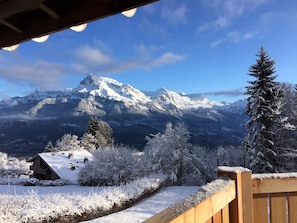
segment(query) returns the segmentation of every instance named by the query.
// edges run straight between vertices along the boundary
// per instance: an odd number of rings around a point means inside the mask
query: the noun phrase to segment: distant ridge
[[[114,136],[116,143],[123,143],[141,149],[145,143],[145,136],[158,132],[163,131],[167,122],[184,122],[188,125],[191,132],[191,142],[210,147],[221,145],[235,145],[240,143],[245,131],[243,124],[246,118],[244,114],[245,101],[240,101],[233,103],[221,103],[210,100],[199,94],[192,94],[188,95],[182,94],[162,88],[152,92],[143,92],[128,84],[124,84],[107,77],[102,77],[91,74],[81,80],[76,88],[60,90],[38,90],[24,97],[16,97],[0,102],[0,151],[4,151],[19,154],[31,154],[37,151],[42,151],[46,143],[50,140],[54,143],[58,139],[64,134],[69,133],[81,136],[85,130],[90,116],[97,116],[110,124],[114,131]]]

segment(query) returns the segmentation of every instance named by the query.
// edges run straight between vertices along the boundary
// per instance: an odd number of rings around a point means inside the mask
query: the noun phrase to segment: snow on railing
[[[166,209],[160,213],[144,221],[144,223],[163,223],[167,222],[176,223],[187,222],[204,223],[209,221],[212,222],[217,222],[216,219],[225,219],[224,223],[229,221],[229,203],[235,199],[236,192],[235,187],[235,181],[228,179],[222,178],[214,181],[202,187],[197,192],[181,201]]]
[[[198,192],[179,202],[167,209],[145,221],[145,223],[163,223],[167,222],[174,223],[267,223],[297,223],[297,173],[269,174],[254,174],[248,169],[240,167],[218,167],[218,179],[202,187]]]

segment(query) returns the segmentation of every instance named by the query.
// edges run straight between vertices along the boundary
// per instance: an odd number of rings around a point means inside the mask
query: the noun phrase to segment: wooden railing
[[[145,221],[145,223],[163,223],[167,222],[176,223],[188,222],[203,223],[205,222],[210,223],[222,222],[221,219],[225,223],[229,223],[229,203],[236,198],[235,181],[228,179],[218,179],[205,186],[202,187],[198,192],[179,202],[169,208]]]
[[[265,174],[267,175],[255,174],[253,176],[252,183],[254,218],[255,223],[261,222],[280,223],[297,223],[297,176],[296,172],[291,174]]]
[[[167,222],[174,223],[297,223],[297,173],[277,174],[254,174],[248,169],[240,167],[218,167],[218,179],[202,187],[198,192],[179,202],[158,214],[143,222],[147,223],[163,223]]]

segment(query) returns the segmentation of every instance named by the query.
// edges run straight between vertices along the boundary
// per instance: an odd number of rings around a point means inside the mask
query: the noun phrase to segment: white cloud
[[[83,46],[75,52],[76,57],[85,64],[92,66],[104,65],[109,64],[112,62],[112,58],[110,56],[106,55],[99,49],[93,48],[89,46]]]
[[[70,64],[64,61],[63,63],[41,60],[26,61],[21,54],[19,54],[13,58],[11,53],[9,57],[1,57],[0,72],[0,78],[10,83],[17,88],[27,86],[27,89],[32,88],[57,89],[62,88],[62,83],[67,76],[72,75],[85,74],[93,72],[96,73],[101,73],[103,72],[107,74],[124,72],[137,69],[148,70],[158,67],[179,62],[185,59],[185,56],[164,50],[162,46],[147,45],[139,45],[134,56],[125,59],[113,58],[111,56],[104,54],[101,50],[87,46],[81,47],[72,54],[73,58],[70,58]],[[161,51],[163,51],[160,56],[152,56]]]
[[[163,51],[165,48],[165,46],[163,45],[145,44],[141,43],[143,44],[140,44],[136,46],[135,45],[135,50],[137,54],[139,54],[143,56],[147,56],[153,53]]]
[[[230,25],[230,21],[227,17],[219,16],[216,20],[209,22],[205,23],[199,27],[198,28],[198,32],[203,32],[209,30],[216,29],[220,29],[228,27]]]
[[[227,40],[230,42],[235,42],[235,43],[239,42],[243,40],[247,40],[253,38],[256,34],[257,33],[253,33],[249,32],[243,33],[236,31],[232,31],[227,34]]]
[[[107,68],[108,73],[109,72],[116,73],[121,73],[130,70],[138,69],[151,70],[151,69],[165,65],[172,64],[182,61],[186,59],[186,55],[181,55],[170,52],[165,52],[160,56],[155,58],[150,56],[142,56],[126,61],[119,63]]]
[[[243,96],[244,94],[244,89],[240,88],[235,88],[237,89],[230,89],[217,91],[209,92],[202,93],[205,95],[222,96],[233,96],[231,97],[238,96]]]
[[[157,67],[166,64],[173,64],[177,62],[179,62],[185,59],[186,57],[187,56],[175,54],[171,52],[167,52],[163,54],[163,55],[156,59],[151,61],[150,66],[151,67]]]
[[[226,40],[223,39],[219,39],[211,43],[211,47],[214,48],[215,48],[220,45]]]
[[[74,62],[70,64],[71,68],[76,72],[81,73],[88,73],[104,71],[107,67],[113,64],[114,62],[112,57],[102,52],[103,51],[97,47],[92,47],[88,45],[81,47],[74,51],[74,58],[73,60]],[[100,48],[107,48],[107,46],[101,43],[101,44]]]
[[[255,32],[246,32],[244,33],[236,31],[230,31],[232,32],[228,32],[226,36],[217,40],[216,40],[211,43],[211,47],[213,48],[217,47],[223,43],[226,42],[237,43],[239,42],[248,40],[256,36],[258,34]]]
[[[222,28],[228,27],[230,23],[229,19],[225,17],[219,16],[221,17],[216,18],[218,19],[214,21],[214,25],[217,27]]]
[[[212,0],[206,0],[204,3],[209,9],[213,14],[215,18],[214,20],[204,22],[203,24],[198,27],[198,31],[201,32],[210,30],[215,29],[222,29],[230,27],[233,23],[233,22],[237,20],[244,15],[251,12],[257,8],[268,2],[268,0]]]
[[[292,28],[292,29],[296,28],[297,13],[295,9],[290,9],[292,10],[282,11],[268,11],[261,15],[260,19],[261,23],[264,27],[276,26],[276,24],[279,25],[279,24],[283,26],[285,25],[293,27]]]
[[[25,83],[31,86],[45,88],[51,88],[59,86],[60,81],[66,74],[66,70],[64,65],[59,63],[52,62],[39,60],[39,61],[30,62],[24,61],[19,61],[13,65],[9,65],[0,67],[0,77],[5,79],[13,83]]]
[[[127,59],[123,59],[113,58],[104,54],[98,49],[87,46],[81,48],[75,52],[76,60],[75,62],[71,64],[72,69],[77,72],[84,73],[102,73],[102,72],[110,74],[111,73],[120,73],[125,72],[129,70],[139,69],[143,69],[148,70],[165,65],[172,64],[185,60],[186,56],[178,54],[171,52],[164,52],[160,57],[153,56],[158,52],[163,51],[164,46],[152,45],[147,45],[141,44],[133,48],[136,50],[136,55],[131,57]]]
[[[165,4],[161,12],[161,17],[166,21],[171,24],[183,24],[187,22],[187,14],[188,10],[187,5],[183,4],[178,6],[175,6],[175,4]],[[172,3],[171,1],[170,3]]]
[[[209,6],[215,9],[220,13],[231,18],[237,18],[241,16],[246,13],[250,12],[270,1],[268,0],[220,0],[213,0]]]

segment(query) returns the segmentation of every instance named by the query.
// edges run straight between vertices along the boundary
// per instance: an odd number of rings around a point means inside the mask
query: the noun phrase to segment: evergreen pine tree
[[[45,147],[45,150],[43,151],[48,152],[54,152],[56,150],[51,141],[49,141]]]
[[[89,134],[91,134],[94,138],[95,149],[96,148],[108,146],[112,146],[113,142],[112,135],[112,129],[108,123],[98,119],[97,117],[91,117],[89,121],[86,133]]]
[[[247,82],[251,85],[246,87],[246,94],[249,95],[247,102],[246,113],[250,118],[246,124],[248,131],[247,137],[246,138],[249,151],[248,152],[251,158],[250,167],[254,172],[273,172],[277,171],[277,164],[278,162],[277,157],[278,153],[275,146],[276,140],[275,132],[278,125],[277,120],[278,114],[279,116],[280,105],[279,101],[282,96],[279,83],[275,81],[276,77],[274,67],[275,63],[267,54],[262,46],[258,54],[256,54],[258,57],[255,64],[250,67],[248,75],[249,75],[257,79],[256,80]]]

